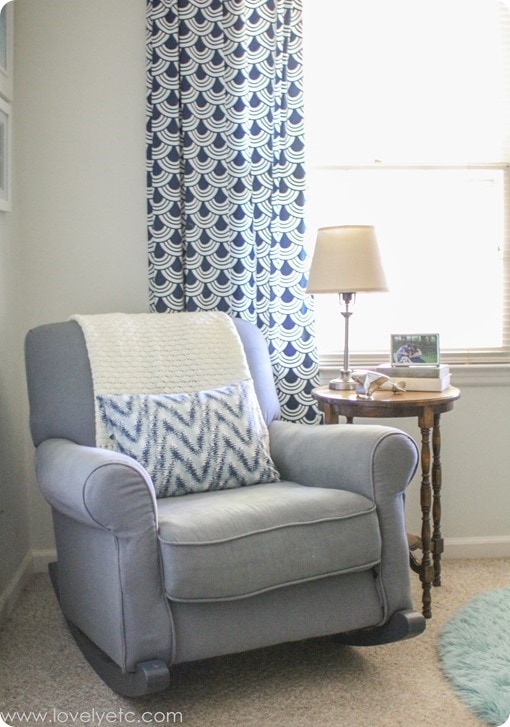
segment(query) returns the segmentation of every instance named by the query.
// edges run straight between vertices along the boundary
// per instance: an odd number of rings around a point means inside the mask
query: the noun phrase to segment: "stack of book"
[[[436,365],[396,365],[389,363],[377,365],[377,371],[390,377],[391,381],[396,383],[403,382],[407,391],[431,391],[440,392],[445,390],[450,386],[451,376],[448,365],[444,364]]]

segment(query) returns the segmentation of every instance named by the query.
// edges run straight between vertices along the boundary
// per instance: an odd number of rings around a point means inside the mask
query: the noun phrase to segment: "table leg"
[[[422,515],[422,529],[421,533],[422,559],[420,569],[420,577],[422,584],[422,594],[423,614],[425,618],[431,618],[431,587],[434,577],[434,568],[431,556],[431,529],[430,520],[432,499],[431,490],[431,467],[430,434],[433,421],[433,415],[431,410],[425,409],[418,422],[422,437],[421,442],[421,456],[422,476],[420,496]]]
[[[335,407],[328,402],[323,402],[320,407],[322,409],[324,416],[324,422],[326,425],[331,424],[337,424],[339,421],[339,414],[335,411]]]
[[[434,414],[434,425],[432,442],[433,446],[432,482],[433,496],[432,514],[433,518],[432,548],[434,568],[434,573],[433,586],[441,586],[441,556],[444,549],[444,543],[441,532],[441,497],[442,475],[441,462],[440,458],[441,448],[440,413]]]

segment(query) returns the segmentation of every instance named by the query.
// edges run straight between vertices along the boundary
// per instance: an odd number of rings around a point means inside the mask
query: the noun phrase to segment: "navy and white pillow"
[[[251,379],[237,384],[213,390],[194,393],[147,395],[120,394],[96,396],[101,419],[108,433],[109,448],[132,457],[145,467],[154,482],[157,498],[213,490],[224,489],[277,481],[279,474],[270,456],[268,431],[261,413]]]

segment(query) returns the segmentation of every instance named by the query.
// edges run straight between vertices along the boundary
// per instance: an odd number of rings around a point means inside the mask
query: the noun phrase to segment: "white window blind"
[[[306,145],[307,151],[307,247],[312,253],[317,227],[344,224],[375,224],[390,289],[388,294],[358,294],[351,326],[351,351],[362,354],[363,361],[383,360],[389,349],[389,333],[439,333],[443,358],[452,362],[510,362],[510,304],[509,247],[510,214],[510,14],[506,2],[491,0],[304,0]],[[315,296],[319,350],[323,358],[332,358],[342,349],[342,322],[336,296]]]

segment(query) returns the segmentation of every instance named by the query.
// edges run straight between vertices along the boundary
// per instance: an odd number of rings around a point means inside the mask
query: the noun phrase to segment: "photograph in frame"
[[[10,182],[10,124],[11,120],[10,111],[10,105],[2,99],[0,99],[0,211],[10,211],[11,207]]]
[[[439,334],[435,333],[433,334],[391,334],[391,361],[392,365],[405,366],[432,366],[439,365],[440,361]]]

